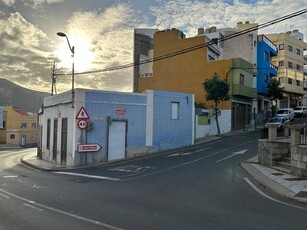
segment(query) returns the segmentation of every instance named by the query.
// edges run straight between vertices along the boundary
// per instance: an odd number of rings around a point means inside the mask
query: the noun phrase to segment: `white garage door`
[[[126,137],[126,122],[117,121],[113,121],[109,128],[109,133],[108,152],[108,161],[113,160],[125,158]]]

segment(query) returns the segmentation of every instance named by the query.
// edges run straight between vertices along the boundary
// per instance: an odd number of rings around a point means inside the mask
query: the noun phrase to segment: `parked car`
[[[266,129],[268,126],[268,124],[273,124],[278,125],[277,129],[280,131],[283,130],[285,124],[290,124],[290,120],[285,117],[274,117],[270,119],[265,125]]]
[[[295,120],[294,119],[294,109],[292,108],[282,108],[278,110],[276,114],[277,117],[284,117],[290,120],[291,121]]]
[[[299,106],[295,108],[294,107],[294,111],[295,117],[300,117],[307,116],[307,106]]]

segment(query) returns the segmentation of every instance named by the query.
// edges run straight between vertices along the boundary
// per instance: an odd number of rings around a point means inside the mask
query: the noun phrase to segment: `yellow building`
[[[3,106],[3,128],[0,128],[0,144],[4,144],[14,146],[29,147],[36,146],[37,142],[38,135],[37,122],[37,115],[26,114],[23,110],[9,106]]]
[[[278,107],[280,108],[295,107],[303,104],[303,97],[307,92],[307,80],[305,75],[304,77],[304,65],[307,65],[307,60],[306,55],[304,58],[304,51],[307,50],[307,44],[304,40],[304,35],[297,30],[293,30],[285,33],[273,34],[265,34],[271,41],[277,45],[278,49],[278,56],[274,57],[272,61],[273,65],[278,66],[278,74],[277,76],[281,84],[281,87],[284,87],[285,92],[284,99],[280,100]]]
[[[172,29],[161,31],[154,33],[153,54],[154,61],[153,66],[153,75],[148,77],[138,76],[138,93],[147,89],[164,90],[169,91],[190,93],[195,95],[195,103],[204,103],[206,108],[212,109],[212,102],[206,101],[206,97],[203,85],[206,79],[211,79],[215,73],[220,76],[220,79],[226,79],[229,81],[231,88],[230,92],[231,96],[231,100],[226,102],[220,103],[219,109],[224,110],[229,110],[231,115],[231,130],[245,128],[251,124],[252,114],[252,101],[256,96],[256,91],[253,87],[253,65],[250,63],[240,58],[219,60],[222,52],[218,43],[214,43],[205,35],[186,38],[184,34],[179,29]]]

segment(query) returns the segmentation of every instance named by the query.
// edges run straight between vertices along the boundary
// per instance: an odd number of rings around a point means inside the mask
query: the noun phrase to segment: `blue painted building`
[[[258,35],[257,54],[258,73],[257,78],[257,93],[262,95],[266,95],[268,91],[267,86],[267,85],[270,81],[271,78],[277,76],[277,67],[271,64],[272,58],[273,57],[277,56],[278,53],[277,46],[270,41],[265,35]]]
[[[268,116],[272,113],[271,108],[271,102],[267,95],[268,91],[267,86],[271,79],[273,77],[277,76],[277,72],[278,68],[272,64],[272,57],[277,56],[278,52],[277,46],[273,43],[264,35],[258,35],[257,50],[257,85],[258,103],[257,107],[258,111],[257,112],[258,116],[257,119],[257,123],[260,124],[267,119]]]
[[[39,117],[39,121],[41,133],[41,146],[39,146],[40,155],[43,159],[60,163],[70,166],[75,166],[84,165],[132,157],[154,153],[161,151],[190,145],[194,143],[194,96],[190,94],[148,90],[143,93],[127,93],[100,91],[95,90],[75,89],[75,97],[73,101],[70,92],[65,93],[45,98],[44,103],[43,110]]]

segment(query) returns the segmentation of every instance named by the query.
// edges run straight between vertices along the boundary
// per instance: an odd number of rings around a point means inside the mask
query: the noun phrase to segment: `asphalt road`
[[[148,157],[104,165],[98,167],[54,172],[38,171],[26,167],[20,163],[19,158],[30,150],[0,151],[0,229],[109,229],[137,229],[144,230],[159,229],[175,230],[185,229],[245,229],[268,229],[273,230],[306,229],[307,207],[291,207],[268,199],[260,194],[249,185],[248,175],[240,168],[239,163],[257,154],[257,140],[260,136],[260,132],[254,131],[239,135],[227,137],[218,141],[203,144]]]

